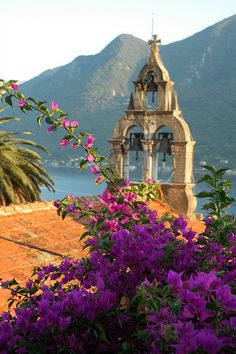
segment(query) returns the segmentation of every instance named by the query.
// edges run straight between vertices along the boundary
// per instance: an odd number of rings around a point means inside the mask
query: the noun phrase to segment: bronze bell
[[[173,133],[163,132],[162,132],[158,134],[158,138],[159,146],[157,151],[163,153],[163,157],[162,161],[165,162],[166,160],[166,154],[171,155],[171,146],[173,139]]]
[[[142,143],[141,140],[143,139],[144,135],[143,133],[130,133],[130,145],[129,150],[132,151],[136,151],[136,160],[138,160],[138,153],[139,151],[143,151]]]

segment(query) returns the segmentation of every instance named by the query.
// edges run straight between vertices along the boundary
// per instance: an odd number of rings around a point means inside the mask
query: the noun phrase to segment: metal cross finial
[[[148,45],[149,43],[152,47],[152,48],[156,49],[159,44],[161,44],[161,38],[160,40],[156,34],[154,34],[153,37],[153,39],[148,41]]]

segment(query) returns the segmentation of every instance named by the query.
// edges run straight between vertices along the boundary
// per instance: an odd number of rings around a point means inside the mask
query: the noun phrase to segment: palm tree
[[[20,134],[28,135],[32,133],[28,132],[24,132],[20,133],[16,132],[10,132],[0,131],[0,205],[18,204],[28,202],[40,201],[41,187],[44,186],[50,191],[54,191],[53,187],[54,183],[43,167],[41,157],[37,152],[24,146],[29,146],[47,152],[47,150],[33,141],[16,136]],[[1,118],[0,116],[0,124],[19,119],[15,117],[7,117]],[[0,112],[3,111],[6,107],[0,108]]]

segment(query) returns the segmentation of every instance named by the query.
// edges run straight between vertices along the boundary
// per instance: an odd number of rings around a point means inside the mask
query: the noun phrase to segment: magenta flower
[[[70,127],[74,128],[79,126],[79,123],[75,120],[70,123]]]
[[[63,147],[64,147],[69,144],[69,140],[67,139],[61,139],[60,142],[60,146]]]
[[[74,143],[70,146],[73,150],[74,149],[80,145],[78,143]]]
[[[57,208],[61,207],[60,206],[60,201],[59,200],[55,200],[53,203],[53,205]]]
[[[99,167],[98,167],[95,165],[89,167],[90,171],[94,174],[98,174],[100,171]]]
[[[55,126],[54,125],[50,125],[47,130],[48,133],[52,132],[53,130],[54,132]]]
[[[88,161],[92,163],[94,160],[94,156],[92,154],[88,154],[87,158],[85,159]]]
[[[16,83],[12,83],[11,88],[15,91],[17,91],[19,86],[20,85]]]
[[[169,270],[167,277],[167,282],[170,287],[171,291],[174,293],[178,293],[178,292],[182,287],[183,283],[182,282],[182,278],[181,280],[182,273],[178,274],[178,273],[172,270]]]
[[[62,125],[67,128],[68,126],[69,128],[70,124],[69,119],[68,121],[65,117],[63,120],[62,118]]]
[[[213,221],[214,223],[214,218],[213,217],[208,215],[205,219],[205,224],[208,225],[212,223]]]
[[[73,212],[75,210],[75,206],[73,204],[69,204],[71,205],[68,205],[67,210],[71,212]]]
[[[91,148],[93,145],[93,141],[94,143],[95,137],[94,139],[91,135],[87,137],[85,146],[86,150],[87,148]]]
[[[24,107],[25,105],[25,101],[26,100],[22,99],[16,103],[19,107]]]
[[[123,183],[124,183],[124,187],[129,187],[131,183],[129,179],[125,179]]]
[[[54,110],[58,109],[58,103],[56,102],[52,102],[51,105],[51,109]]]
[[[147,184],[151,185],[155,183],[155,180],[151,178],[150,177],[147,181]]]

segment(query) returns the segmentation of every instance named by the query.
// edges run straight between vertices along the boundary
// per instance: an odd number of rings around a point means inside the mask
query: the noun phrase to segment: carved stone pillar
[[[145,181],[152,178],[152,171],[153,153],[153,148],[154,140],[147,139],[143,139],[145,140],[142,140],[142,144],[144,152],[144,158],[143,177],[143,181]]]
[[[174,172],[172,182],[175,183],[192,183],[193,181],[192,173],[193,169],[193,150],[194,142],[180,142],[174,141],[172,144],[171,148],[171,152],[173,156],[173,170]]]
[[[110,160],[111,166],[114,172],[121,178],[123,177],[123,158],[124,152],[122,148],[123,139],[111,139],[109,140],[110,146]]]

